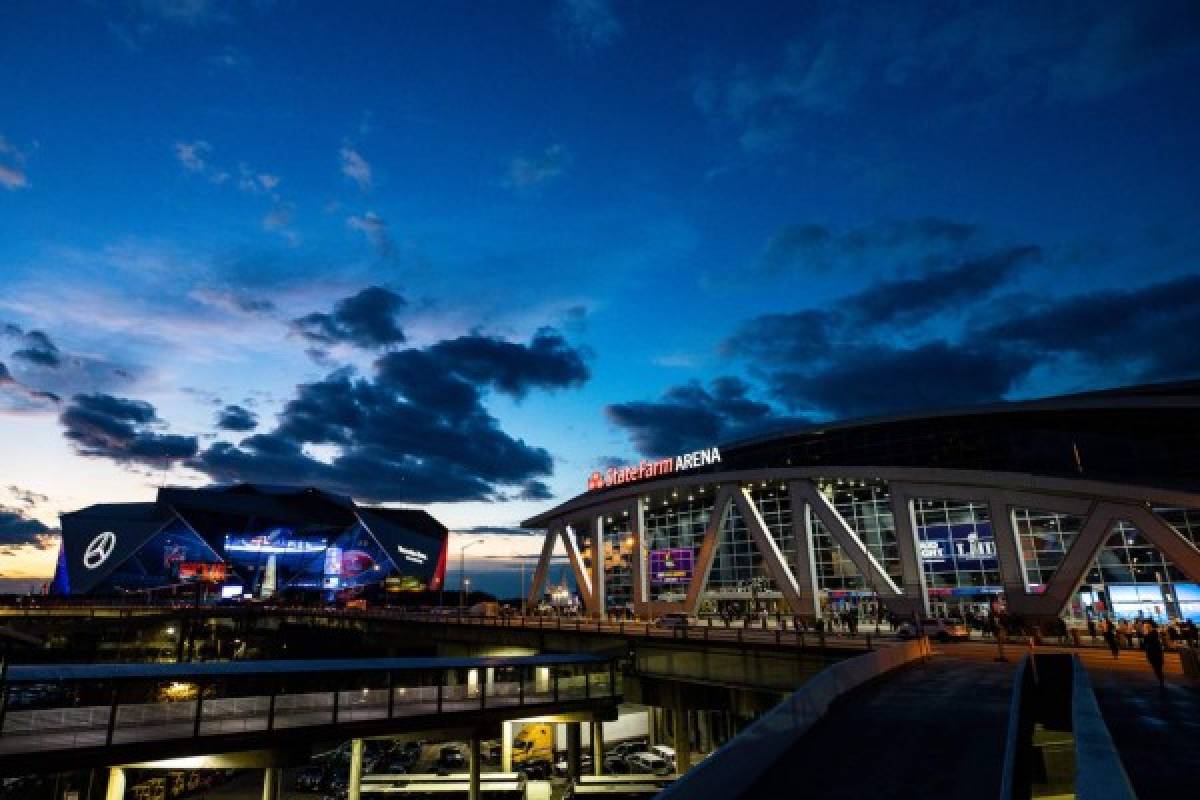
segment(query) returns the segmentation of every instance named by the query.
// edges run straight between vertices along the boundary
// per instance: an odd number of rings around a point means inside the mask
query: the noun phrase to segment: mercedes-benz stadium
[[[243,484],[229,487],[159,489],[156,502],[100,504],[62,515],[62,544],[51,591],[58,594],[107,595],[168,589],[185,584],[199,584],[216,596],[234,597],[311,596],[327,599],[373,587],[391,591],[441,588],[446,564],[447,529],[424,511],[356,505],[350,498],[311,488]]]
[[[582,604],[589,613],[699,614],[762,609],[811,619],[837,612],[954,615],[998,612],[1044,623],[1062,615],[1076,625],[1096,616],[1200,619],[1200,381],[1112,390],[966,409],[814,426],[797,432],[726,444],[591,474],[586,492],[523,523],[547,531],[529,602],[541,599],[553,553],[565,551]]]

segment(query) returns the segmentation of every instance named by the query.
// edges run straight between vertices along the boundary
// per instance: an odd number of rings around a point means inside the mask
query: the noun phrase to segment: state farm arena
[[[1200,619],[1200,381],[1104,391],[944,412],[833,424],[721,446],[592,474],[586,492],[523,523],[547,531],[529,601],[540,601],[554,553],[566,553],[582,605],[592,615],[629,612],[648,617],[670,612],[701,614],[762,609],[810,618],[836,611],[955,614],[996,610],[1040,621],[1063,615],[1078,623],[1094,615]]]

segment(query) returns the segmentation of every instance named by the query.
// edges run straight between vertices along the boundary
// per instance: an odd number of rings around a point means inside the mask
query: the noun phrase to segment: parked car
[[[528,780],[546,780],[553,776],[553,766],[549,760],[544,758],[530,758],[515,768],[521,774]]]
[[[324,770],[318,766],[309,766],[302,769],[297,773],[294,784],[294,788],[298,791],[315,792],[320,790],[324,781]]]
[[[634,753],[628,756],[626,760],[632,773],[643,774],[666,775],[672,771],[668,762],[659,755],[647,751]]]
[[[603,764],[603,770],[606,774],[619,775],[630,774],[630,768],[624,757],[616,754],[610,754],[605,757]]]
[[[921,633],[940,642],[945,642],[953,640],[969,640],[970,632],[968,626],[960,619],[936,619],[930,618],[921,620]],[[910,621],[905,621],[896,630],[896,634],[899,638],[906,639],[912,638],[918,635],[917,627]]]
[[[671,628],[680,627],[687,627],[689,624],[689,614],[677,612],[671,612],[663,615],[656,620],[656,625],[660,627],[667,627]]]
[[[466,760],[460,748],[456,746],[445,746],[440,749],[437,764],[442,767],[449,769],[462,767],[466,765]]]
[[[659,756],[666,761],[674,768],[676,763],[676,751],[671,747],[664,745],[655,745],[649,748],[649,752]]]
[[[609,753],[614,754],[623,758],[638,752],[645,752],[650,749],[646,740],[638,739],[633,739],[620,742],[609,749]]]

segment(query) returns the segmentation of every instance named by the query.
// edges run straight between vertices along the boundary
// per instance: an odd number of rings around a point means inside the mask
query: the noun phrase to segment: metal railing
[[[163,679],[148,667],[145,676],[129,677],[114,669],[112,700],[107,705],[67,706],[70,692],[65,693],[62,707],[34,708],[6,707],[12,685],[40,685],[46,681],[28,677],[7,681],[0,721],[0,756],[25,752],[104,746],[140,741],[199,737],[312,726],[342,724],[492,709],[516,709],[589,699],[617,699],[619,691],[614,661],[589,657],[562,663],[548,662],[545,657],[517,657],[514,662],[530,661],[519,666],[496,659],[454,660],[455,666],[439,673],[424,659],[421,667],[406,671],[393,659],[355,661],[346,682],[362,682],[372,671],[372,661],[388,661],[387,669],[376,669],[376,681],[386,676],[386,687],[347,688],[343,686],[321,691],[286,691],[287,662],[277,662],[272,674],[282,688],[268,693],[218,697],[210,696],[217,685],[240,678],[236,669],[249,668],[254,676],[257,662],[233,663],[219,679],[203,672],[188,676],[185,664],[170,674],[188,695],[187,699],[134,702],[123,701],[118,687],[135,685],[143,694]],[[463,684],[449,681],[450,673],[469,677]],[[58,667],[48,667],[31,674],[52,676]],[[500,672],[515,673],[513,680],[497,679]],[[312,673],[297,667],[296,677],[311,677]],[[336,684],[340,673],[329,673]],[[406,673],[419,681],[404,681]]]

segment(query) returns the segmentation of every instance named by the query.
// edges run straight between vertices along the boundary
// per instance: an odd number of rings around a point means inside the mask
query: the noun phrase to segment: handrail
[[[923,637],[891,647],[883,648],[830,665],[716,751],[656,797],[666,800],[677,798],[689,800],[726,800],[744,791],[781,758],[826,712],[833,701],[865,683],[903,665],[930,655],[929,640]]]

